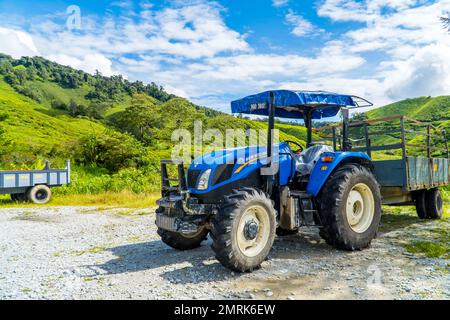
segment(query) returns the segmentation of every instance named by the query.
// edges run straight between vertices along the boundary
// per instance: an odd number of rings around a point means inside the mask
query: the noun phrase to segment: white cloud
[[[395,100],[418,96],[430,96],[446,94],[450,94],[450,63],[449,54],[450,46],[442,44],[432,44],[416,51],[412,57],[406,60],[400,60],[392,62],[392,69],[385,74],[385,86],[388,97]]]
[[[450,38],[441,25],[439,17],[450,11],[450,1],[446,0],[428,3],[418,0],[382,0],[366,1],[338,0],[327,0],[318,8],[318,14],[336,21],[362,21],[365,25],[347,32],[340,37],[342,42],[346,44],[346,50],[362,55],[376,52],[383,55],[381,59],[369,74],[363,77],[377,80],[371,84],[371,90],[377,94],[372,97],[378,105],[383,103],[410,97],[450,94],[450,77],[448,76],[450,68]]]
[[[70,66],[74,68],[83,70],[92,74],[94,74],[97,70],[103,74],[101,75],[109,76],[120,73],[118,71],[114,71],[112,67],[112,61],[103,55],[101,54],[87,54],[81,59],[71,56],[64,54],[48,55],[47,58],[60,64]]]
[[[31,30],[34,35],[48,51],[54,52],[62,49],[66,52],[70,51],[78,57],[87,52],[99,52],[105,54],[132,54],[143,53],[150,54],[154,53],[174,55],[181,58],[196,59],[214,56],[221,53],[246,52],[250,50],[244,36],[226,26],[221,15],[223,9],[214,2],[197,2],[192,5],[179,5],[156,11],[145,10],[134,14],[134,19],[124,15],[116,19],[108,18],[104,20],[98,21],[93,17],[83,17],[82,33],[73,33],[66,30],[58,32],[53,32],[39,29]]]
[[[35,45],[32,37],[27,33],[19,30],[15,30],[7,28],[0,27],[0,39],[1,37],[0,46],[0,52],[10,55],[15,58],[19,58],[24,55],[28,56],[32,56],[39,55],[39,52]]]
[[[439,22],[439,16],[450,9],[450,1],[444,0],[424,4],[421,0],[379,0],[367,1],[345,0],[325,0],[318,8],[318,14],[337,23],[352,21],[352,29],[341,34],[330,34],[331,40],[321,43],[307,53],[279,53],[260,53],[247,42],[246,36],[228,27],[224,20],[225,9],[215,2],[199,0],[186,1],[173,1],[167,8],[155,9],[148,1],[140,4],[141,11],[121,14],[120,18],[83,16],[81,32],[71,33],[49,20],[44,23],[36,24],[28,31],[0,28],[0,50],[15,56],[26,55],[42,55],[55,61],[91,72],[98,70],[107,75],[122,73],[132,80],[153,81],[164,86],[171,93],[192,99],[196,103],[228,111],[228,101],[255,92],[276,88],[337,91],[367,97],[379,106],[397,99],[422,95],[450,94],[450,37]],[[290,9],[285,17],[293,34],[303,37],[316,34],[323,31]],[[283,6],[287,1],[273,1],[274,6]]]
[[[274,7],[281,7],[287,5],[289,2],[289,0],[272,0],[272,3]]]
[[[289,10],[285,17],[287,23],[292,26],[292,30],[291,33],[299,37],[310,36],[319,33],[324,31],[320,29],[315,27],[312,23],[300,15],[296,14],[293,10]]]

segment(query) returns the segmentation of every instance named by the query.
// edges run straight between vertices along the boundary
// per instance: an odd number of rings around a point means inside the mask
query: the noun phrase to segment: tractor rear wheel
[[[212,248],[215,253],[217,259],[227,268],[240,272],[248,272],[258,268],[268,255],[272,247],[274,241],[276,228],[276,214],[272,201],[266,194],[259,190],[247,188],[232,192],[234,193],[226,198],[226,199],[218,214],[213,218],[212,223],[211,237],[213,241]]]
[[[320,234],[328,244],[341,249],[354,251],[368,247],[377,233],[381,217],[381,196],[378,184],[372,173],[366,167],[356,164],[349,164],[343,166],[332,174],[325,185],[319,203],[319,212],[323,225],[321,229]]]
[[[431,189],[425,192],[425,203],[427,218],[435,220],[441,219],[442,218],[443,210],[443,203],[442,196],[439,190],[437,189]]]
[[[202,242],[206,240],[208,235],[209,231],[206,227],[201,227],[197,232],[190,234],[184,234],[170,231],[158,228],[157,232],[163,242],[167,245],[177,250],[182,251],[192,250],[200,247]],[[158,208],[157,212],[161,210],[165,210],[162,208]]]

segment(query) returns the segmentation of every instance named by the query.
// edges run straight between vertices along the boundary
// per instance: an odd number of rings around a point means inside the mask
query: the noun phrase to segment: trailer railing
[[[449,158],[449,148],[446,131],[440,129],[428,122],[419,121],[405,116],[395,116],[386,118],[352,122],[348,123],[349,131],[349,140],[352,151],[359,152],[364,152],[372,157],[372,153],[379,151],[391,152],[394,150],[401,150],[401,155],[403,159],[410,155],[430,158],[435,157],[442,157]],[[343,144],[342,126],[338,125],[333,125],[315,129],[315,133],[320,136],[320,140],[313,141],[313,144],[324,144],[331,145],[337,151],[342,150],[344,143]],[[424,141],[418,137],[424,137]]]

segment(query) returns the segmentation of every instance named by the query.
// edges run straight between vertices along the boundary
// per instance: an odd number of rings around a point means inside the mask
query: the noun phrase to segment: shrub
[[[94,164],[111,172],[115,172],[121,169],[133,167],[139,167],[145,165],[143,158],[145,151],[141,144],[130,136],[126,134],[122,134],[111,131],[100,135],[91,134],[81,138],[78,145],[78,149],[76,153],[76,157],[79,162],[86,165]]]

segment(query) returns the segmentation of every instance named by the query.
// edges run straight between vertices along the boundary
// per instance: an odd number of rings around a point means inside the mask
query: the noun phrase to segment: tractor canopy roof
[[[274,93],[275,116],[283,118],[304,119],[304,112],[312,111],[312,119],[321,119],[336,116],[342,107],[360,107],[371,106],[372,104],[366,100],[355,96],[345,95],[321,91],[302,91],[280,90],[268,91],[254,95],[249,96],[231,103],[232,113],[239,113],[268,116],[269,112],[270,93]],[[366,104],[361,106],[361,101]]]

